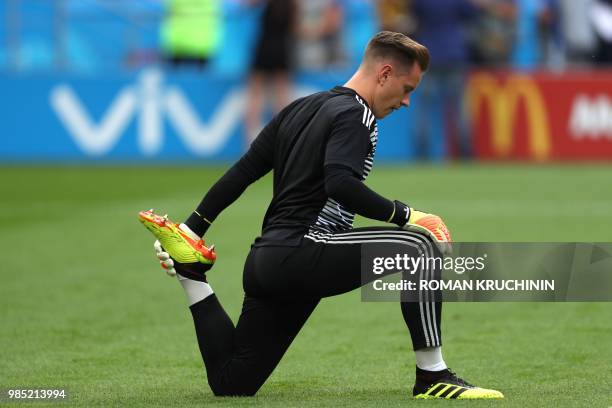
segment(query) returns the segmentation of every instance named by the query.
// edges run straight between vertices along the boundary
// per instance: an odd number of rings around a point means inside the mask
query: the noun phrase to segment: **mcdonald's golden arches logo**
[[[486,102],[489,110],[491,130],[490,134],[491,146],[495,154],[500,157],[508,157],[511,153],[518,135],[515,134],[519,103],[520,99],[524,101],[528,133],[527,137],[529,153],[537,160],[545,160],[550,157],[551,151],[550,129],[545,104],[540,91],[534,80],[527,76],[518,74],[509,76],[504,83],[491,73],[476,73],[471,76],[467,89],[466,101],[472,121],[475,125],[479,118],[479,107],[482,102]]]

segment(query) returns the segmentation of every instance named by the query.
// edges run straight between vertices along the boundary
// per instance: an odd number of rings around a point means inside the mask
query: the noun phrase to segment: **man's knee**
[[[247,397],[254,396],[260,388],[262,384],[252,381],[237,381],[222,377],[214,379],[210,378],[207,380],[214,395],[220,397]]]

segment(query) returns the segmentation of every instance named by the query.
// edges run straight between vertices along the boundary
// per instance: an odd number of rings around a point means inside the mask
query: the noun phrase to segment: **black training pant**
[[[260,247],[252,248],[246,260],[243,278],[245,296],[241,314],[235,328],[214,294],[191,306],[199,345],[206,368],[210,386],[215,395],[254,395],[270,375],[301,328],[322,298],[352,291],[362,285],[360,263],[362,246],[377,244],[382,242],[401,243],[407,254],[415,257],[423,253],[427,256],[436,256],[437,251],[429,239],[420,234],[402,230],[398,228],[374,227],[354,229],[348,232],[317,237],[313,240],[305,238],[300,247]],[[421,302],[401,302],[401,310],[411,335],[414,349],[441,346],[440,322],[441,314],[441,303],[433,301],[430,297]],[[426,279],[439,279],[439,271],[428,271],[422,276]]]

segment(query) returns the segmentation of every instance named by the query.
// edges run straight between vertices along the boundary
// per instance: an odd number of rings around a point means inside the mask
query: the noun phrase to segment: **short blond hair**
[[[410,66],[416,62],[424,73],[429,65],[430,55],[427,48],[409,37],[401,33],[389,31],[381,31],[374,36],[367,45],[364,57],[364,61],[371,61],[380,58],[391,58],[397,61],[404,66]]]

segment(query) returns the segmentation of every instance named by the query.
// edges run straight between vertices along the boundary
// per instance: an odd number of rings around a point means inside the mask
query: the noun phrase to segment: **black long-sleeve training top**
[[[376,119],[366,102],[352,89],[338,86],[328,91],[321,92],[296,100],[274,117],[253,142],[250,148],[212,187],[186,223],[195,232],[202,236],[210,224],[202,220],[214,221],[220,212],[234,202],[251,183],[273,170],[273,197],[264,218],[261,235],[255,242],[254,246],[298,246],[304,238],[324,241],[330,234],[352,229],[355,213],[371,219],[404,225],[410,213],[402,203],[388,200],[367,187],[363,182],[372,168],[378,136]]]

